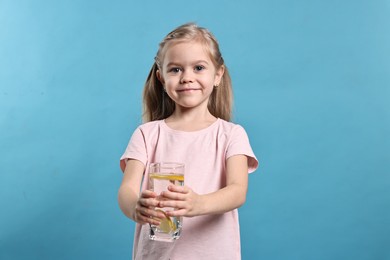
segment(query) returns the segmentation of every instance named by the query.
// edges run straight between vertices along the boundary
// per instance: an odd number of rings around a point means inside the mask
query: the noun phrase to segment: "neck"
[[[216,121],[217,119],[207,110],[201,113],[192,110],[186,111],[182,109],[177,109],[172,115],[165,120],[166,124],[170,127],[176,130],[189,131],[195,131],[200,130],[206,128]]]

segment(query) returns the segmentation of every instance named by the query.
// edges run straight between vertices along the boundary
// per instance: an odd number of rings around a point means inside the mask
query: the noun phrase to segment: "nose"
[[[184,71],[182,74],[180,82],[182,84],[188,83],[192,83],[193,81],[193,76],[191,72],[189,71]]]

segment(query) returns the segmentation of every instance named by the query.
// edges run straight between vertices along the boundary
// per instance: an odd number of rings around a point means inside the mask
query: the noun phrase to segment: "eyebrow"
[[[192,63],[195,64],[204,63],[208,65],[209,63],[205,60],[198,60]],[[180,64],[177,62],[171,62],[166,65],[168,67],[172,66],[176,66]]]

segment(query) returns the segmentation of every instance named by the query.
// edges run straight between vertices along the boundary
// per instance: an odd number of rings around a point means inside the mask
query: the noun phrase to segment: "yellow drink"
[[[173,184],[178,185],[180,184],[176,184],[175,181],[182,182],[184,182],[184,175],[182,174],[178,174],[172,173],[166,174],[154,173],[150,173],[149,175],[149,179],[150,178],[158,180],[164,180],[169,181]],[[181,184],[180,186],[182,186]]]
[[[149,189],[155,191],[159,196],[163,191],[167,191],[168,185],[173,185],[184,186],[184,164],[164,163],[159,163],[157,164],[152,164],[150,168],[149,179]],[[164,212],[174,210],[174,208],[156,208],[156,210],[163,212],[166,217],[161,220],[161,224],[159,226],[151,225],[150,232],[150,239],[154,240],[170,242],[180,237],[180,235],[183,219],[182,217],[170,217]]]

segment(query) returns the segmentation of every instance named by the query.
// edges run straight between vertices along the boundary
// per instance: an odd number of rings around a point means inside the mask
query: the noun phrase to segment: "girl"
[[[194,24],[184,24],[167,35],[160,44],[155,60],[144,87],[144,124],[138,127],[133,134],[125,152],[121,158],[120,165],[124,174],[118,197],[119,204],[124,214],[137,223],[134,240],[133,259],[184,259],[188,260],[195,259],[241,259],[238,209],[245,202],[247,189],[248,174],[257,168],[258,162],[252,150],[245,130],[240,126],[230,122],[232,106],[232,90],[230,77],[221,55],[217,41],[209,31]],[[148,165],[154,162],[180,162],[185,164],[185,186],[170,186],[168,191],[158,194],[148,190],[148,177]],[[184,216],[183,227],[180,238],[172,243],[149,241],[149,224],[159,225],[161,220],[166,216],[160,211],[156,211],[154,207],[171,207],[176,209],[165,213],[169,216]],[[157,200],[157,196],[165,197],[163,201]]]

